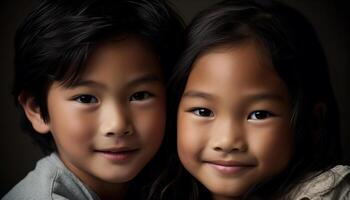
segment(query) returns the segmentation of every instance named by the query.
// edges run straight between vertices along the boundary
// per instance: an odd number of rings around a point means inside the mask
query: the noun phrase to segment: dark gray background
[[[13,39],[16,28],[20,22],[29,11],[33,3],[33,0],[22,1],[20,0],[13,0],[0,3],[0,64],[1,98],[0,105],[1,109],[0,142],[0,197],[21,179],[25,176],[27,172],[34,168],[36,162],[42,155],[37,146],[33,145],[29,137],[22,133],[19,127],[19,118],[18,113],[13,104],[12,98],[10,94],[11,88],[13,61]],[[350,36],[349,11],[345,9],[348,7],[343,1],[321,0],[279,0],[294,7],[303,13],[310,21],[314,26],[325,51],[329,63],[332,82],[340,108],[341,120],[341,127],[342,139],[346,162],[349,163],[350,159],[350,116],[350,92],[349,88],[350,82],[349,74],[350,62]],[[178,12],[182,15],[187,23],[199,11],[219,1],[217,0],[171,0],[177,8]]]

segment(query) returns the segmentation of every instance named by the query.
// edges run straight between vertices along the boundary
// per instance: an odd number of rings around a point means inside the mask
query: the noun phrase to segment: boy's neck
[[[86,180],[87,177],[82,178],[81,176],[83,182],[89,187],[98,195],[101,200],[120,200],[124,199],[128,189],[128,183],[108,183],[103,181],[93,180]],[[91,176],[87,179],[92,178]]]
[[[65,159],[60,156],[59,156],[64,165],[87,186],[97,194],[101,200],[122,200],[125,196],[127,192],[128,186],[128,182],[122,183],[109,183],[97,178],[97,177],[92,176],[88,175],[75,167],[75,166],[70,164],[69,162],[65,162]]]

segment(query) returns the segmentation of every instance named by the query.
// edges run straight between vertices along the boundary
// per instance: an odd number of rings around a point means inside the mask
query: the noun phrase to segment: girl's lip
[[[238,173],[254,167],[254,166],[255,165],[246,163],[234,161],[210,161],[205,163],[207,163],[207,164],[215,169],[220,172],[226,174],[236,174]]]
[[[229,166],[243,166],[247,167],[250,166],[250,167],[255,165],[247,162],[246,162],[231,160],[214,160],[210,161],[206,161],[207,163],[211,163],[216,165]]]

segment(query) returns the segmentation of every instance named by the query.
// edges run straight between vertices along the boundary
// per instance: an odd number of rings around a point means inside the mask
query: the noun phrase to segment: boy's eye
[[[206,108],[194,108],[189,111],[191,112],[198,116],[203,117],[213,117],[214,115],[214,113],[210,110]]]
[[[89,104],[93,104],[98,102],[97,98],[91,95],[81,95],[77,97],[74,100],[78,101],[80,103]]]
[[[149,98],[153,96],[151,93],[144,91],[140,91],[142,92],[137,92],[135,93],[131,96],[130,96],[129,100],[132,101],[141,101]]]
[[[248,119],[255,120],[262,120],[272,116],[274,115],[270,112],[262,110],[258,110],[260,111],[255,111],[251,113],[248,117]]]

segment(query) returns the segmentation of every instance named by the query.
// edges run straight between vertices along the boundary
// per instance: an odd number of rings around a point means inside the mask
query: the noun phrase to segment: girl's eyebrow
[[[209,99],[214,99],[214,96],[208,93],[203,92],[194,90],[190,90],[185,92],[184,93],[182,97],[185,98],[201,98],[211,100]]]
[[[258,93],[249,95],[246,97],[246,101],[252,102],[256,101],[269,100],[280,102],[282,102],[287,101],[283,97],[277,94],[268,92],[261,92],[263,93]]]
[[[244,96],[245,102],[251,102],[267,100],[279,102],[283,102],[287,100],[286,99],[279,95],[271,92],[257,92],[259,93],[248,94],[245,98]],[[211,100],[215,99],[215,96],[211,94],[205,92],[193,90],[185,91],[182,97],[185,98],[200,98],[204,99]]]

